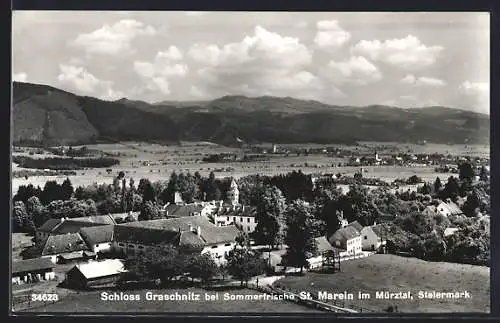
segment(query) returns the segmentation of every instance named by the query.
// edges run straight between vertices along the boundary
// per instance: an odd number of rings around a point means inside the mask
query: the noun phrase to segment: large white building
[[[237,206],[231,205],[233,206],[223,206],[215,213],[210,217],[213,223],[218,226],[223,226],[234,225],[242,231],[247,234],[254,232],[257,226],[256,211],[254,207],[245,206],[241,205]]]
[[[231,183],[229,189],[227,193],[227,198],[229,203],[233,205],[239,205],[239,190],[238,186],[234,178],[231,181]]]

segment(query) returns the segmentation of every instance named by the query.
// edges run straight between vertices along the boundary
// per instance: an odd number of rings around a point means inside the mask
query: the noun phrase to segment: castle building
[[[236,182],[233,177],[230,185],[227,195],[228,200],[231,205],[239,205],[239,191],[238,186]]]

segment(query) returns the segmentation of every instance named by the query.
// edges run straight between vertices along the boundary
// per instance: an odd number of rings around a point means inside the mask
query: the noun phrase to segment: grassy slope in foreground
[[[355,301],[346,301],[356,305],[377,311],[382,311],[391,305],[397,305],[400,312],[421,313],[432,312],[436,313],[465,312],[490,312],[490,269],[486,267],[442,262],[428,262],[414,258],[407,258],[391,255],[373,255],[366,258],[348,261],[341,263],[341,272],[333,274],[309,273],[301,277],[290,276],[276,282],[276,284],[298,291],[309,291],[317,295],[318,290],[333,293],[351,292],[355,294]],[[472,297],[471,299],[445,300],[418,300],[416,294],[419,290],[430,291],[469,291]],[[414,296],[414,300],[375,300],[375,291],[382,291],[397,292],[411,290]],[[358,291],[363,291],[372,295],[371,300],[356,300]]]
[[[82,313],[113,312],[151,312],[155,313],[170,312],[199,313],[207,312],[236,313],[261,313],[265,312],[270,313],[288,313],[315,312],[319,313],[319,311],[295,304],[291,302],[283,300],[229,300],[225,301],[222,299],[225,292],[238,295],[255,294],[261,294],[260,292],[246,289],[239,289],[224,291],[218,291],[219,296],[219,300],[211,301],[204,300],[205,293],[210,294],[217,293],[214,291],[207,291],[197,288],[189,288],[187,289],[137,290],[129,291],[123,291],[123,293],[132,294],[140,294],[141,301],[102,301],[100,298],[101,292],[106,290],[87,292],[81,292],[78,294],[68,296],[59,302],[42,307],[32,308],[28,312],[59,312]],[[199,301],[177,301],[173,300],[161,301],[149,301],[143,300],[148,291],[158,294],[172,294],[176,292],[183,294],[188,294],[188,292],[198,293],[202,296]]]

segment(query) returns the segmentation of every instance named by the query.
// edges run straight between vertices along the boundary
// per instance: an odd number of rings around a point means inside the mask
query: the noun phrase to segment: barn
[[[35,258],[26,260],[14,261],[12,264],[12,283],[16,284],[36,282],[38,281],[45,280],[54,279],[55,275],[53,269],[55,266],[53,262],[48,258]]]
[[[100,261],[93,261],[76,265],[66,273],[65,280],[65,284],[66,286],[78,289],[87,289],[110,284],[117,281],[122,273],[126,272],[123,261],[119,259],[107,259]]]

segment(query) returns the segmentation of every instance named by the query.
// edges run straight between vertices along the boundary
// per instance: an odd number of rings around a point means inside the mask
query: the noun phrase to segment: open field
[[[346,159],[321,155],[298,156],[294,155],[287,156],[283,154],[269,155],[270,159],[266,161],[215,163],[204,163],[200,160],[206,155],[218,153],[235,153],[241,155],[245,154],[243,149],[225,147],[207,143],[184,143],[180,146],[176,145],[165,145],[134,142],[88,145],[86,148],[100,150],[108,153],[119,154],[120,164],[112,167],[112,173],[108,174],[105,168],[77,170],[77,175],[69,177],[75,187],[90,185],[94,183],[106,183],[111,184],[118,171],[124,171],[127,177],[133,177],[137,182],[141,178],[148,178],[152,181],[163,180],[168,180],[171,172],[189,171],[193,173],[197,171],[205,177],[213,170],[217,177],[232,176],[236,178],[252,174],[272,175],[290,172],[294,170],[301,170],[305,173],[341,173],[351,177],[360,167],[338,167],[338,162],[346,162]],[[444,179],[452,175],[435,172],[433,167],[376,166],[364,167],[366,171],[362,176],[377,178],[388,181],[392,181],[397,178],[406,178],[416,175],[428,181],[434,181],[437,175]],[[465,151],[476,150],[489,155],[489,147],[457,145],[450,146],[444,145],[427,145],[423,146],[413,145],[417,148],[425,149],[427,153],[438,152],[445,153],[452,152],[458,154]],[[41,187],[49,180],[63,181],[67,176],[32,176],[28,178],[12,178],[12,192],[15,193],[20,185],[32,184]],[[370,144],[364,143],[358,149],[372,152],[381,147],[381,152],[391,144],[385,143]],[[319,145],[292,145],[296,147],[314,147]],[[345,149],[357,148],[337,145],[336,147]],[[14,164],[12,170],[19,170],[23,169]]]
[[[66,297],[62,300],[56,303],[41,307],[30,309],[29,312],[60,312],[83,313],[114,312],[129,312],[133,313],[142,312],[153,312],[157,313],[168,312],[187,312],[191,313],[212,312],[234,313],[238,312],[251,313],[287,313],[320,312],[285,300],[223,300],[224,293],[228,293],[236,295],[245,295],[252,294],[257,295],[262,293],[253,290],[245,289],[239,289],[223,291],[209,291],[198,288],[190,288],[188,289],[138,290],[123,292],[127,294],[139,294],[141,300],[137,301],[105,301],[101,300],[101,291],[81,292]],[[146,300],[146,293],[149,291],[158,294],[173,294],[177,292],[184,295],[188,295],[188,293],[196,293],[201,295],[200,300],[166,300],[160,301]],[[205,300],[205,293],[210,294],[218,293],[220,300]],[[113,292],[107,290],[108,294]]]
[[[350,292],[355,294],[354,300],[347,300],[345,304],[353,304],[381,312],[389,306],[397,305],[400,312],[426,313],[433,312],[490,312],[490,269],[486,267],[442,262],[428,262],[414,258],[406,258],[393,255],[376,254],[369,257],[348,261],[341,263],[341,272],[332,274],[310,272],[300,277],[290,276],[279,280],[274,284],[298,291],[309,291],[316,295],[319,290],[334,293]],[[418,299],[417,294],[419,290],[454,292],[468,291],[471,295],[471,299],[448,299],[444,300]],[[375,291],[403,292],[411,290],[414,300],[394,300],[375,299]],[[357,300],[358,291],[371,294],[371,299],[365,300]]]

